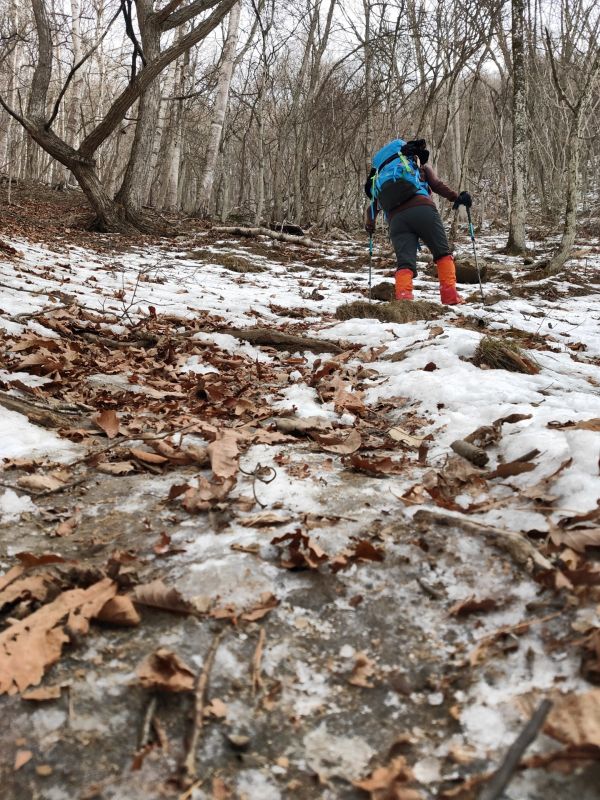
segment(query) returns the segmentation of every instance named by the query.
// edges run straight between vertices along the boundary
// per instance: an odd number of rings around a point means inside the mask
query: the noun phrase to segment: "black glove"
[[[464,205],[466,208],[470,208],[472,205],[472,199],[470,194],[466,191],[462,191],[454,202],[453,205],[453,209],[456,210],[458,209],[460,205]]]

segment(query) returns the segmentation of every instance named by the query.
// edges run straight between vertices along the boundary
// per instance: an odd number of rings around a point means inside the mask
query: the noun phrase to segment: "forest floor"
[[[502,232],[482,233],[478,246],[488,270],[483,306],[476,286],[463,286],[464,307],[439,306],[436,281],[422,264],[413,307],[368,300],[365,238],[330,238],[313,247],[223,234],[187,221],[174,239],[135,241],[83,232],[79,196],[19,193],[0,219],[0,709],[0,772],[5,800],[203,798],[360,800],[478,797],[542,699],[554,705],[502,797],[518,800],[596,799],[600,777],[600,369],[600,242],[581,240],[564,276],[546,280],[518,259],[501,255]],[[373,263],[374,284],[393,281],[393,262],[383,231],[378,232]],[[477,467],[450,447],[468,436],[476,449]],[[462,233],[456,252],[467,255],[471,245]],[[534,245],[540,256],[553,242],[542,237]]]

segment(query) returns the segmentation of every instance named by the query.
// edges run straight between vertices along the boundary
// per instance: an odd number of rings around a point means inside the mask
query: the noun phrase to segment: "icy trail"
[[[61,335],[43,324],[43,312],[73,303],[105,316],[104,336],[119,336],[150,315],[193,320],[203,312],[222,319],[222,327],[293,327],[294,332],[360,346],[337,363],[344,387],[366,410],[363,415],[347,400],[324,399],[313,379],[318,356],[256,347],[221,332],[199,332],[194,338],[220,352],[274,370],[280,381],[265,389],[265,402],[273,412],[320,418],[340,430],[372,437],[375,456],[403,458],[403,469],[382,478],[350,467],[348,459],[304,441],[252,445],[243,454],[234,498],[239,510],[191,516],[164,503],[172,484],[192,481],[190,471],[116,476],[94,474],[81,492],[56,499],[64,519],[78,507],[79,525],[69,538],[49,538],[55,526],[52,506],[17,489],[13,472],[5,472],[0,496],[2,568],[8,570],[23,550],[105,563],[113,549],[130,550],[142,559],[144,576],[160,577],[185,595],[243,608],[271,593],[280,603],[261,623],[230,630],[218,652],[210,692],[226,704],[226,716],[209,722],[198,756],[206,780],[191,797],[219,797],[209,781],[218,776],[239,798],[350,798],[366,796],[350,784],[389,760],[388,751],[401,734],[408,736],[402,748],[423,797],[450,796],[462,777],[494,768],[517,734],[535,699],[548,693],[587,692],[593,687],[579,676],[581,656],[573,634],[600,626],[598,599],[592,592],[576,608],[540,585],[503,550],[460,528],[427,526],[412,519],[420,510],[440,510],[429,490],[451,481],[451,502],[442,511],[542,540],[565,518],[594,511],[600,499],[598,429],[575,426],[600,417],[599,249],[594,243],[571,265],[573,280],[537,282],[522,298],[504,272],[522,276],[517,261],[492,253],[499,243],[490,237],[483,248],[497,265],[484,289],[493,302],[482,308],[477,300],[431,321],[399,324],[366,319],[335,320],[336,307],[365,297],[366,268],[353,243],[330,245],[320,255],[270,243],[220,241],[201,234],[192,240],[112,254],[56,243],[54,249],[12,240],[21,256],[0,263],[0,323],[4,340],[1,388],[43,387],[56,378],[23,367],[13,343],[29,333],[50,340]],[[135,666],[154,648],[167,646],[198,670],[212,635],[207,622],[152,612],[131,632],[99,628],[63,658],[43,682],[68,684],[68,698],[38,705],[3,697],[7,725],[1,735],[5,778],[15,799],[30,791],[50,800],[78,797],[158,798],[178,762],[187,710],[182,698],[161,698],[158,711],[171,747],[154,748],[137,771],[130,768],[147,701],[135,678]],[[69,463],[81,459],[86,444],[69,441],[0,406],[0,457]],[[383,562],[358,562],[333,575],[328,567],[294,572],[279,567],[280,549],[270,541],[301,528],[330,556],[366,538],[385,553]],[[504,425],[498,443],[488,448],[488,473],[535,450],[530,470],[485,482],[460,468],[449,444],[514,413],[521,420]],[[576,777],[529,769],[513,779],[509,798],[596,798],[598,776],[590,768]],[[540,368],[532,375],[478,367],[471,361],[483,336],[514,330],[536,344],[527,354]],[[107,399],[120,392],[157,392],[151,384],[109,368],[88,378]],[[422,458],[366,429],[369,412],[428,444]],[[244,525],[243,501],[254,492],[266,509],[288,517],[289,523],[265,529]],[[188,378],[219,375],[218,361],[195,355],[174,361],[174,373]],[[261,626],[266,630],[260,693],[249,691],[249,673]],[[494,601],[485,613],[449,612],[473,596]],[[425,274],[415,282],[418,298],[437,302],[436,283]],[[251,480],[258,463],[276,470],[272,483]],[[152,546],[161,531],[167,532],[173,553],[158,553]],[[17,749],[33,751],[32,762],[12,772]],[[556,750],[557,743],[543,734],[530,752]],[[556,473],[545,486],[546,502],[526,492]],[[375,275],[389,274],[390,262],[378,257]],[[509,629],[527,620],[533,624],[516,635]],[[41,776],[34,766],[51,765],[51,774]],[[480,659],[471,654],[489,636]]]

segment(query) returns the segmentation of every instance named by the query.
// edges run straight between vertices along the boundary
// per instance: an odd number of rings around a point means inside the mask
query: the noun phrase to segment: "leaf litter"
[[[334,533],[327,522],[317,538],[292,504],[275,508],[267,492],[265,509],[246,518],[231,510],[251,480],[256,505],[256,481],[239,470],[255,447],[296,447],[303,471],[291,458],[296,486],[322,479],[326,473],[314,472],[314,457],[329,452],[335,477],[344,471],[367,477],[388,477],[397,489],[386,496],[406,496],[408,509],[412,502],[439,506],[500,526],[501,516],[517,502],[543,519],[536,527],[517,527],[553,563],[552,573],[539,575],[540,586],[568,593],[573,606],[593,603],[599,577],[593,561],[597,522],[588,513],[565,516],[563,475],[572,475],[577,458],[549,459],[546,445],[531,440],[526,429],[537,407],[525,404],[526,413],[505,414],[504,419],[474,419],[470,427],[481,423],[473,440],[486,449],[494,465],[485,472],[448,456],[448,437],[430,414],[417,428],[411,423],[415,400],[392,400],[411,393],[411,386],[395,387],[385,364],[404,370],[412,356],[408,352],[402,362],[379,360],[391,343],[373,340],[357,364],[356,348],[316,361],[270,353],[264,361],[195,337],[224,326],[218,311],[203,312],[190,319],[161,313],[142,314],[136,328],[117,333],[108,329],[104,315],[71,303],[67,308],[47,311],[38,319],[58,337],[4,336],[10,347],[12,367],[51,381],[36,389],[36,399],[81,410],[72,411],[71,426],[61,430],[89,454],[68,470],[30,460],[29,465],[15,467],[18,477],[12,484],[32,493],[61,491],[75,480],[91,481],[98,475],[152,480],[176,473],[171,489],[162,491],[165,513],[190,514],[190,524],[211,525],[221,516],[223,545],[244,561],[257,553],[267,564],[272,557],[255,540],[232,541],[231,519],[258,533],[264,525],[296,525],[294,531],[272,539],[277,561],[287,571],[342,580],[345,573],[359,583],[349,604],[353,609],[370,602],[357,569],[376,569],[397,559],[397,532],[382,539],[361,532]],[[123,583],[93,616],[89,609],[69,612],[45,632],[50,642],[41,675],[61,655],[54,638],[76,645],[89,628],[89,619],[100,619],[103,625],[147,625],[144,608],[248,626],[260,624],[277,608],[277,620],[289,612],[275,592],[257,592],[253,600],[230,604],[199,584],[193,593],[184,593],[159,578],[136,586],[135,568],[123,566],[116,576]],[[514,605],[509,596],[495,607],[481,590],[460,600],[454,596],[453,617],[468,635],[483,624],[481,661],[488,659],[499,643],[501,656],[514,652],[514,637],[525,640],[534,627],[529,618],[495,626],[501,633],[487,632],[483,621],[489,614],[492,623]],[[20,588],[16,571],[4,589],[15,583],[7,614],[17,610],[36,623],[35,615],[72,591],[88,591],[105,577],[81,589],[28,576]],[[375,798],[422,796],[407,760],[392,757],[385,767],[373,767],[360,788]],[[295,381],[310,387],[318,398],[318,416],[282,417],[274,402],[287,389],[293,372]],[[445,362],[441,332],[452,331],[452,323],[429,327],[429,352],[419,367],[423,381],[443,380]],[[597,417],[553,423],[559,415],[549,412],[543,423],[551,436],[595,434]],[[147,551],[178,563],[192,543],[191,527],[185,547],[174,545],[169,533],[152,535]],[[598,674],[598,627],[591,624],[576,645],[589,668],[585,675]],[[266,699],[279,697],[264,641],[259,662],[268,659],[255,691],[263,690]],[[52,570],[62,565],[60,557],[29,555],[22,556],[28,569]],[[338,324],[339,339],[370,336],[358,320]],[[75,513],[65,515],[53,526],[71,539],[80,535]],[[533,377],[541,365],[514,349],[506,357],[515,364],[518,357]],[[116,393],[96,381],[96,375],[117,375],[125,377]],[[412,533],[411,545],[426,551],[431,534]],[[187,362],[213,371],[202,375],[185,369]],[[586,747],[585,736],[565,742],[565,747]],[[295,334],[308,329],[308,322],[291,323]],[[447,432],[468,439],[469,428]],[[6,620],[6,632],[21,621]],[[94,429],[84,423],[95,418]]]

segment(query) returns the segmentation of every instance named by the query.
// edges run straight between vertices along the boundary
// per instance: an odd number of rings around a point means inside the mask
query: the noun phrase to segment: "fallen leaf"
[[[35,600],[40,601],[46,599],[51,583],[51,579],[43,575],[33,575],[14,580],[7,585],[4,589],[0,591],[0,610],[8,605],[25,600]]]
[[[100,610],[96,617],[99,621],[119,626],[128,627],[132,627],[138,625],[141,620],[140,616],[129,596],[123,595],[117,595],[109,600]]]
[[[135,470],[135,465],[128,461],[119,461],[117,462],[101,462],[96,465],[96,469],[101,472],[106,474],[121,475],[127,474]]]
[[[353,453],[361,447],[362,443],[362,438],[358,430],[354,429],[345,437],[340,433],[321,434],[313,432],[310,437],[325,451],[337,454],[347,455]]]
[[[367,540],[359,540],[352,549],[347,549],[336,555],[331,561],[330,565],[331,571],[335,573],[355,563],[362,561],[371,561],[382,562],[385,557],[383,550],[377,548]]]
[[[210,482],[203,476],[198,479],[198,488],[191,487],[186,490],[183,496],[182,506],[189,512],[209,511],[214,505],[223,501],[228,495],[235,484],[235,478],[231,478],[220,483],[214,482]]]
[[[600,431],[600,418],[591,418],[593,419],[578,421],[576,422],[572,421],[562,422],[564,423],[552,421],[548,422],[547,427],[562,430],[570,429],[591,431],[598,432]]]
[[[140,585],[135,588],[132,597],[135,603],[142,605],[185,614],[192,613],[196,610],[191,601],[184,599],[178,590],[172,587],[167,587],[162,580],[157,579],[149,583]]]
[[[25,568],[28,568],[45,565],[53,563],[67,563],[67,560],[61,556],[52,553],[39,555],[28,552],[21,552],[16,554],[16,558],[22,563]]]
[[[286,545],[287,555],[281,558],[280,565],[287,569],[317,569],[319,565],[328,560],[327,554],[309,537],[298,530],[298,531],[275,538],[271,540],[271,544],[278,545]]]
[[[169,459],[156,453],[136,448],[131,448],[130,452],[132,456],[140,461],[153,465],[162,465],[168,462]]]
[[[422,436],[416,436],[411,434],[396,425],[388,431],[388,435],[395,441],[405,444],[410,447],[417,449],[421,446],[426,437]]]
[[[162,690],[172,692],[183,692],[193,690],[195,683],[195,674],[175,653],[165,648],[160,648],[142,661],[135,671],[142,686],[146,688]]]
[[[25,764],[29,762],[33,756],[32,751],[26,750],[17,750],[13,767],[14,771],[17,771],[22,768]]]
[[[495,610],[499,607],[498,601],[493,598],[489,598],[477,599],[473,596],[457,602],[448,611],[448,615],[455,617],[461,617],[480,612],[485,612]]]
[[[591,745],[600,748],[600,688],[580,694],[571,693],[557,697],[547,718],[543,729],[546,734],[566,745],[586,746]]]
[[[292,520],[292,516],[285,514],[282,515],[275,512],[265,511],[247,516],[239,520],[240,524],[246,527],[265,527],[288,524]]]
[[[488,479],[512,477],[535,469],[537,465],[529,460],[517,459],[513,461],[504,463],[498,465],[495,470],[485,473],[484,477]],[[537,450],[527,455],[532,458],[540,454]]]
[[[236,475],[239,469],[239,458],[238,441],[239,435],[232,429],[226,429],[220,432],[216,439],[209,444],[207,448],[213,473],[216,477],[224,479],[231,479]]]
[[[344,459],[344,463],[349,465],[354,469],[361,472],[378,477],[394,474],[399,474],[405,471],[406,465],[404,461],[396,461],[389,457],[363,456],[357,454],[353,454],[346,459]]]
[[[54,531],[54,536],[61,537],[69,536],[74,533],[81,519],[81,514],[78,512],[58,524]]]
[[[263,618],[272,610],[279,605],[279,601],[272,593],[264,593],[261,597],[259,604],[252,608],[240,614],[240,619],[252,622]]]
[[[44,491],[48,490],[53,491],[64,486],[64,482],[50,475],[23,475],[17,481],[17,485],[25,489],[31,489],[35,491]]]
[[[558,546],[566,546],[579,553],[584,553],[587,547],[600,547],[600,528],[587,528],[571,530],[562,530],[551,524],[550,537],[553,543]]]
[[[355,655],[355,662],[351,674],[348,679],[348,683],[355,686],[365,688],[373,688],[374,684],[370,680],[375,672],[375,662],[366,655],[365,651],[359,652]]]
[[[52,700],[60,698],[62,689],[61,685],[54,685],[50,686],[44,686],[28,690],[21,695],[23,700],[40,702]]]
[[[414,775],[403,756],[396,756],[386,766],[378,767],[366,778],[361,780],[352,782],[355,787],[369,793],[371,800],[423,800],[423,795],[415,789],[411,788],[410,784],[414,782]]]
[[[226,704],[218,698],[214,698],[210,703],[205,706],[204,711],[204,717],[213,717],[217,719],[226,719],[228,713]]]
[[[96,426],[103,430],[109,439],[115,438],[119,432],[119,420],[115,410],[103,410],[103,411],[93,416],[92,420]]]
[[[112,580],[106,578],[84,589],[75,589],[64,592],[51,603],[45,605],[24,619],[14,623],[0,634],[0,693],[14,694],[40,682],[47,667],[59,660],[63,645],[70,639],[60,623],[67,617],[67,628],[84,634],[89,627],[89,621],[116,592],[117,586]]]

